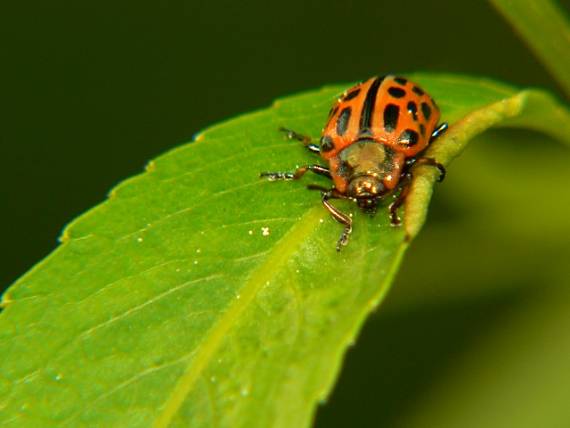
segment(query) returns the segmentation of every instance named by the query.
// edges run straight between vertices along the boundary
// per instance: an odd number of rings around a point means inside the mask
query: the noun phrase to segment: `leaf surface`
[[[295,165],[315,162],[316,158],[294,142],[286,141],[277,130],[282,125],[317,137],[332,102],[349,85],[341,85],[278,100],[271,108],[227,121],[206,130],[193,141],[150,162],[146,172],[117,186],[107,200],[66,227],[60,247],[13,285],[5,295],[0,320],[0,421],[7,426],[130,426],[308,427],[318,402],[327,398],[347,347],[352,344],[364,320],[385,295],[407,246],[406,235],[414,236],[422,225],[436,174],[429,168],[418,168],[413,190],[406,205],[406,228],[392,228],[383,209],[373,219],[360,213],[350,203],[337,203],[340,208],[354,214],[354,231],[349,245],[339,254],[334,250],[340,229],[321,206],[318,193],[306,191],[304,183],[272,183],[259,179],[259,171],[293,169]],[[461,151],[471,137],[494,125],[536,127],[566,141],[570,140],[569,115],[552,97],[537,91],[521,91],[487,80],[445,75],[415,75],[417,79],[439,103],[444,118],[454,126],[429,151],[446,164]],[[535,110],[555,118],[547,123],[537,121],[530,112]],[[323,178],[309,177],[304,182],[327,184]]]

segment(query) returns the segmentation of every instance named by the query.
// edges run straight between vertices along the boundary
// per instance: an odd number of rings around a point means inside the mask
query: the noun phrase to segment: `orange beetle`
[[[331,190],[314,185],[308,187],[322,191],[322,202],[334,219],[344,225],[344,229],[337,243],[337,251],[347,244],[352,228],[352,219],[332,205],[329,200],[338,198],[354,200],[362,210],[369,213],[374,213],[380,200],[400,189],[396,198],[389,206],[392,224],[397,226],[400,222],[396,211],[406,198],[412,176],[411,166],[419,163],[432,165],[440,169],[440,182],[445,176],[445,168],[434,159],[421,156],[430,143],[447,130],[447,123],[438,124],[440,112],[432,98],[416,84],[404,78],[389,75],[380,77],[374,77],[347,90],[332,107],[319,144],[313,143],[311,138],[282,127],[288,138],[301,141],[310,151],[320,154],[328,163],[328,168],[320,165],[303,165],[293,172],[262,172],[261,176],[273,180],[289,180],[301,178],[308,170],[332,179],[334,186]]]

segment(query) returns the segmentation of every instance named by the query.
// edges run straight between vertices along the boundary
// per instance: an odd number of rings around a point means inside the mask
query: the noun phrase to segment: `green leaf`
[[[502,0],[490,0],[493,5],[514,28],[549,70],[564,90],[568,98],[570,96],[570,24],[561,7],[551,0],[528,0],[524,1]]]
[[[318,193],[306,191],[303,183],[272,183],[259,179],[259,171],[288,169],[315,159],[299,145],[285,140],[276,129],[283,125],[317,136],[333,99],[347,84],[278,100],[273,107],[212,127],[187,144],[151,162],[146,173],[126,181],[111,192],[109,200],[80,217],[65,230],[60,247],[12,286],[4,297],[4,310],[0,317],[0,344],[4,358],[0,362],[0,419],[8,426],[151,426],[308,427],[318,402],[327,397],[348,346],[352,344],[366,316],[378,305],[387,291],[407,246],[406,235],[414,236],[423,222],[435,174],[430,168],[418,168],[413,191],[407,203],[406,230],[392,228],[384,211],[370,219],[347,202],[338,206],[354,215],[354,230],[349,244],[340,254],[334,251],[340,228],[320,205]],[[570,136],[569,114],[547,95],[536,91],[517,92],[514,88],[487,80],[445,75],[413,75],[436,98],[446,119],[453,124],[448,134],[429,150],[446,164],[462,150],[468,139],[493,125],[534,126],[568,141]],[[532,117],[532,112],[551,119],[545,123]],[[327,184],[321,177],[305,181]]]

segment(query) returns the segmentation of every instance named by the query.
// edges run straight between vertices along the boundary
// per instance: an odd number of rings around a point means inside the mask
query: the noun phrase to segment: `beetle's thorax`
[[[384,164],[390,153],[388,153],[389,148],[372,140],[362,140],[347,147],[339,153],[340,161],[346,164],[354,175],[359,175],[369,173],[382,174],[385,168]]]
[[[390,147],[372,140],[362,140],[351,145],[342,150],[338,155],[339,165],[337,173],[348,184],[345,191],[347,196],[355,199],[370,198],[376,198],[385,194],[387,189],[384,184],[384,180],[386,176],[392,173],[394,152]]]

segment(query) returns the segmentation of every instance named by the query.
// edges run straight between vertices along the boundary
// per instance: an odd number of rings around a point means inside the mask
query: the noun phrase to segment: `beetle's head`
[[[368,174],[364,174],[355,177],[350,181],[347,190],[347,195],[356,200],[359,207],[367,212],[373,212],[375,211],[380,198],[385,194],[385,187],[380,179],[376,175]]]

